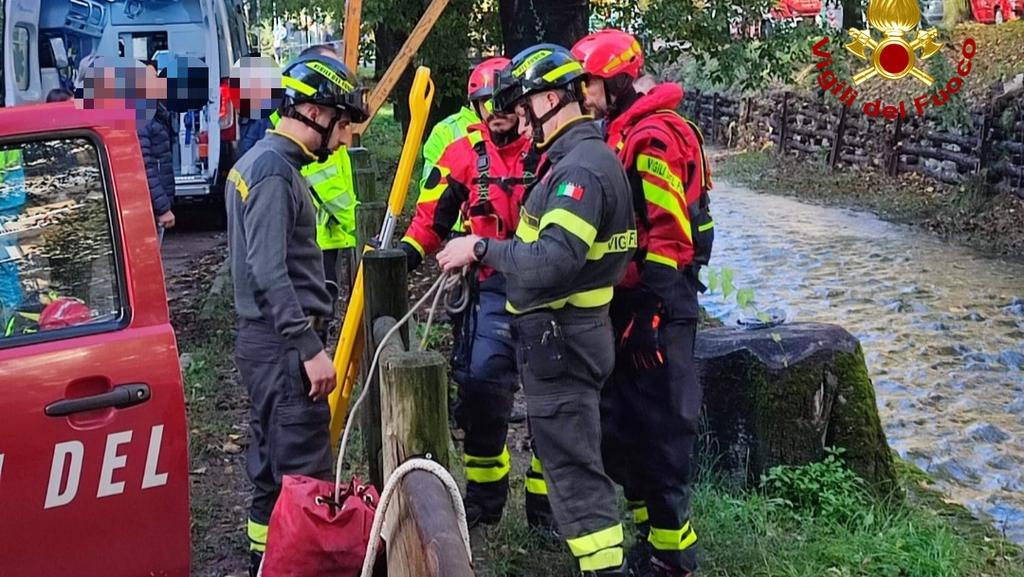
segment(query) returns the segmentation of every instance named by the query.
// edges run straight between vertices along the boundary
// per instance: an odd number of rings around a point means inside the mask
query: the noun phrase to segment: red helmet
[[[604,29],[582,38],[572,47],[572,55],[583,63],[585,72],[593,76],[608,79],[624,73],[634,80],[641,75],[644,61],[642,50],[639,43],[632,35],[617,29]]]
[[[50,303],[42,310],[39,320],[40,330],[51,330],[73,326],[89,322],[92,318],[91,309],[81,301],[72,297],[60,297]]]
[[[467,92],[469,101],[473,101],[490,98],[493,94],[494,76],[495,72],[503,69],[510,64],[510,60],[503,57],[493,57],[482,62],[474,68],[469,77]]]

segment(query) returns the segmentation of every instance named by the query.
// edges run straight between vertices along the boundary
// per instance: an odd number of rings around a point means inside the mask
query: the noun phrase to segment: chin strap
[[[336,112],[326,127],[320,125],[299,112],[293,105],[288,112],[288,116],[305,124],[321,135],[321,141],[320,145],[316,150],[312,151],[317,157],[318,162],[323,163],[329,158],[332,152],[329,147],[329,143],[330,137],[338,121],[340,114]]]
[[[578,102],[578,98],[569,90],[565,90],[560,96],[558,104],[541,116],[537,117],[533,109],[533,105],[529,102],[525,107],[527,119],[532,129],[532,135],[534,142],[538,145],[546,141],[543,131],[543,125],[556,115],[567,105],[574,102]]]

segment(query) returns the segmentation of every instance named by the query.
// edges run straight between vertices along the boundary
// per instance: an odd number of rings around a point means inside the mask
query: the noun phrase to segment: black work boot
[[[647,561],[640,566],[630,568],[630,577],[693,577],[693,572],[683,569],[673,567],[658,559],[657,557],[652,556],[647,558]]]
[[[628,577],[629,573],[625,561],[620,567],[614,568],[610,568],[594,571],[585,571],[580,574],[580,577]]]
[[[259,573],[259,569],[263,558],[263,553],[256,551],[250,551],[249,562],[249,568],[248,573],[249,577],[257,577]]]
[[[626,558],[626,562],[630,569],[632,575],[638,575],[647,568],[654,553],[653,547],[647,539],[647,532],[643,531],[635,537],[637,539],[633,546],[627,551]]]
[[[528,526],[555,546],[560,547],[563,540],[552,512],[546,495],[540,495],[526,492],[525,499],[525,507]]]
[[[481,524],[486,525],[496,525],[501,521],[502,513],[500,510],[496,513],[486,511],[478,502],[466,500],[464,506],[466,514],[467,528],[472,529],[476,526]]]

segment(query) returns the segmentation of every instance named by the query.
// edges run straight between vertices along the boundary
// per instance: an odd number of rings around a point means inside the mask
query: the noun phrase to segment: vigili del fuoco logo
[[[882,98],[862,103],[862,110],[866,115],[894,120],[899,117],[906,119],[909,108],[921,116],[927,107],[942,107],[961,89],[971,69],[977,43],[971,38],[967,38],[960,47],[961,58],[954,74],[936,89],[936,79],[922,68],[921,64],[937,54],[942,48],[936,29],[920,29],[921,15],[917,0],[870,0],[867,8],[868,30],[849,28],[850,41],[844,47],[866,65],[849,80],[842,79],[830,68],[833,62],[831,54],[825,49],[830,39],[826,36],[812,47],[812,54],[819,60],[816,66],[819,71],[817,79],[820,87],[837,98],[841,103],[850,108],[856,104],[859,93],[857,87],[877,77],[881,81],[896,81],[911,76],[926,87],[926,92],[913,99],[911,106],[902,100],[897,103],[884,102]],[[872,29],[882,35],[878,40],[872,33]],[[910,34],[916,30],[913,40],[909,39]]]

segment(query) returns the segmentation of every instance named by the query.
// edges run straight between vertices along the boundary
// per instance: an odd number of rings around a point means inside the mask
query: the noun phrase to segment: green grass
[[[962,507],[946,504],[941,495],[923,486],[926,476],[906,463],[900,465],[902,481],[910,492],[907,501],[880,503],[858,489],[839,485],[848,478],[837,474],[834,467],[813,466],[790,469],[789,476],[804,479],[789,486],[790,491],[813,479],[817,483],[814,491],[856,495],[856,506],[839,516],[833,511],[794,504],[778,495],[793,493],[779,490],[740,490],[708,474],[698,483],[693,496],[693,521],[703,552],[702,576],[723,577],[1024,577],[1024,558],[1019,550],[999,537],[991,527],[971,517]],[[567,576],[574,575],[570,554],[548,544],[526,526],[522,503],[522,476],[514,477],[508,509],[500,525],[486,532],[486,543],[477,562],[478,574],[487,577]]]

